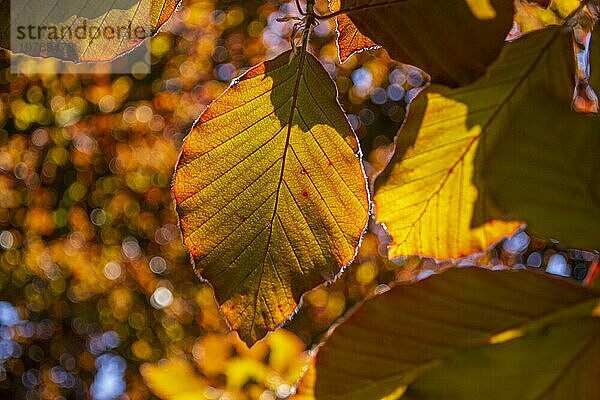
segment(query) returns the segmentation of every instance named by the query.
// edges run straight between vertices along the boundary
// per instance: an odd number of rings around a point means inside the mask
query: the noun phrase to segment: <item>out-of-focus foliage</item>
[[[40,64],[47,74],[11,75],[8,65],[9,53],[3,53],[0,74],[0,272],[0,393],[2,398],[82,398],[93,393],[99,400],[124,393],[131,399],[146,399],[164,392],[151,377],[141,377],[138,367],[147,364],[141,371],[162,371],[160,360],[189,365],[206,385],[209,393],[244,399],[285,397],[300,372],[298,365],[304,354],[345,310],[395,277],[415,278],[420,264],[415,259],[409,273],[380,257],[386,248],[374,233],[363,239],[360,259],[338,282],[307,294],[302,308],[287,329],[248,350],[235,334],[229,334],[219,312],[211,289],[196,278],[182,244],[170,190],[171,178],[183,137],[206,105],[223,92],[231,79],[256,64],[287,49],[292,23],[279,23],[275,19],[296,12],[295,5],[282,2],[265,2],[188,0],[151,42],[152,74],[107,75],[100,64],[95,75],[57,74],[58,61],[33,59],[27,62]],[[321,21],[313,36],[314,52],[337,84],[343,106],[359,136],[370,176],[377,174],[388,161],[390,144],[404,115],[404,107],[424,81],[419,70],[391,62],[382,52],[360,53],[339,66],[333,21]],[[278,339],[285,353],[276,353],[271,348]]]
[[[198,372],[195,371],[190,362],[180,358],[176,359],[164,360],[156,364],[145,364],[140,368],[147,384],[160,398],[168,400],[201,399],[234,398],[286,398],[292,393],[292,387],[289,383],[298,380],[307,362],[307,355],[303,352],[305,345],[298,337],[284,330],[277,330],[264,341],[260,342],[250,350],[234,335],[226,336],[215,334],[209,334],[202,337],[193,351]],[[226,380],[224,387],[220,383]]]

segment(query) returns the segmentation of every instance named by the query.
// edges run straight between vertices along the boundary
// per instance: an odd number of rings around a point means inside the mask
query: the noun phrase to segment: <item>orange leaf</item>
[[[343,14],[336,17],[338,40],[338,51],[340,62],[345,62],[352,54],[366,50],[379,48],[379,46],[366,36],[361,33],[348,16]],[[339,10],[339,6],[340,0],[330,0],[330,8],[333,12]]]

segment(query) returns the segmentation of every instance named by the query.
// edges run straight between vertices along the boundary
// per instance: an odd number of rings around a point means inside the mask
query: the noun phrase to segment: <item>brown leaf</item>
[[[433,82],[454,86],[460,86],[470,83],[484,74],[489,64],[496,59],[504,43],[504,40],[512,25],[513,15],[513,0],[389,0],[385,1],[355,0],[341,0],[341,10],[349,10],[346,14],[361,33],[386,49],[392,59],[419,67],[431,75]],[[347,52],[356,46],[345,48],[347,43],[341,42],[340,52]]]

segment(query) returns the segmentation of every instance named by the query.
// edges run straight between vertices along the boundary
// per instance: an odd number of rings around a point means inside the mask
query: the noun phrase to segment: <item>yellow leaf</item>
[[[418,254],[438,258],[456,257],[483,250],[514,231],[523,220],[533,232],[560,240],[564,245],[592,250],[600,248],[599,235],[600,206],[597,194],[599,155],[598,119],[575,113],[569,107],[574,89],[572,30],[556,27],[531,33],[508,45],[484,77],[471,85],[456,89],[433,85],[420,94],[410,107],[408,118],[398,137],[396,154],[376,183],[375,198],[377,218],[386,225],[393,239],[390,249],[390,257]],[[599,70],[592,68],[591,84],[600,82]],[[591,52],[592,66],[599,60],[595,45]]]
[[[516,0],[515,3],[514,29],[511,31],[510,40],[517,38],[524,34],[543,29],[549,26],[564,24],[569,18],[582,4],[579,0],[548,0],[544,1]]]
[[[565,18],[578,8],[582,4],[581,0],[551,0],[549,7],[553,11],[562,18]]]
[[[535,3],[530,3],[526,1],[515,1],[515,24],[519,29],[519,34],[524,34],[536,30],[542,29],[550,25],[561,25],[564,21],[557,13],[550,9],[544,8]]]
[[[496,18],[497,13],[490,0],[465,0],[469,9],[473,15],[479,20],[492,19]]]
[[[456,258],[482,251],[501,239],[512,234],[520,226],[521,222],[504,222],[496,220],[483,223],[475,223],[477,215],[488,215],[487,204],[477,201],[482,194],[479,189],[480,179],[475,173],[475,159],[484,121],[494,110],[490,109],[476,115],[482,120],[470,129],[465,123],[470,111],[465,104],[431,91],[426,91],[411,104],[408,119],[400,131],[396,145],[396,152],[388,167],[377,180],[374,201],[378,220],[384,224],[392,239],[389,249],[389,258],[412,255],[420,255],[439,259]],[[489,94],[493,99],[496,94]]]
[[[295,392],[291,399],[294,400],[315,400],[315,391],[314,391],[316,380],[316,359],[313,357],[307,365],[305,370],[302,376],[295,386]]]
[[[203,394],[208,386],[205,380],[196,373],[192,366],[188,362],[181,359],[170,359],[154,364],[144,364],[140,366],[140,372],[149,388],[159,397],[164,400],[202,400],[207,398]]]
[[[300,356],[304,349],[305,345],[299,338],[299,337],[288,331],[281,329],[268,336],[268,341],[270,346],[269,361],[269,366],[274,370],[283,375],[287,372],[289,368],[301,358]]]
[[[256,360],[245,358],[235,357],[230,359],[226,367],[225,374],[227,377],[227,385],[233,388],[242,388],[248,381],[252,380],[256,382],[264,382],[268,372],[266,365]]]
[[[72,62],[99,61],[111,60],[135,47],[145,39],[153,36],[175,11],[181,0],[133,0],[125,2],[111,2],[76,0],[23,0],[12,3],[19,5],[19,10],[10,13],[10,0],[0,19],[0,47],[10,48],[13,52],[42,57],[53,57]]]
[[[357,140],[337,100],[336,88],[322,65],[310,53],[302,51],[294,57],[288,52],[249,70],[205,111],[185,141],[173,184],[184,240],[192,255],[199,274],[213,285],[216,297],[227,320],[245,342],[251,344],[281,324],[293,314],[303,293],[334,276],[353,259],[368,218],[369,201]]]
[[[231,356],[233,348],[227,337],[223,335],[209,333],[201,337],[195,345],[194,350],[197,355],[196,360],[200,369],[205,376],[212,378],[223,372],[225,370],[227,363]]]
[[[260,361],[264,360],[269,352],[269,346],[268,341],[260,341],[255,343],[250,347],[240,338],[238,333],[234,331],[229,334],[228,338],[234,347],[237,354],[241,357],[255,360]]]

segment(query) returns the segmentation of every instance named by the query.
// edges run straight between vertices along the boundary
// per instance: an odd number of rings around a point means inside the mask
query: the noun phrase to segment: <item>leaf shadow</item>
[[[574,112],[569,108],[574,87],[575,69],[570,34],[555,27],[528,35],[515,43],[509,43],[505,49],[513,48],[512,56],[507,49],[481,80],[455,90],[433,84],[415,99],[409,111],[409,116],[399,134],[402,138],[406,150],[414,146],[428,106],[429,98],[443,97],[452,102],[460,103],[466,108],[465,131],[480,129],[475,145],[474,170],[469,180],[478,192],[470,217],[470,227],[474,229],[493,221],[527,221],[534,232],[561,239],[565,243],[572,242],[573,237],[579,236],[572,227],[576,218],[583,232],[592,237],[596,231],[591,223],[580,215],[600,216],[600,204],[598,200],[598,171],[600,167],[600,136],[590,133],[600,131],[599,119]],[[485,90],[493,85],[500,85],[507,74],[514,73],[516,57],[527,49],[525,39],[531,44],[550,36],[552,28],[556,35],[542,51],[525,77],[514,81],[514,88],[499,92],[503,97],[498,101],[493,98],[494,92]],[[391,171],[389,167],[380,177],[381,181],[375,187],[387,182]],[[592,84],[600,83],[600,69],[593,69]],[[592,52],[592,65],[600,65],[600,51]],[[406,154],[398,150],[391,163],[400,163]],[[537,63],[547,63],[548,67],[542,66],[538,71]],[[591,243],[593,238],[583,242]]]
[[[514,7],[512,0],[447,0],[433,4],[427,1],[389,1],[373,1],[382,5],[371,9],[356,7],[356,11],[347,14],[362,33],[384,47],[394,60],[416,66],[428,72],[432,77],[434,82],[454,87],[468,84],[484,74],[488,65],[497,57],[503,42],[512,25]],[[341,8],[347,8],[360,2],[347,1]],[[393,21],[393,25],[388,23],[388,18]]]

